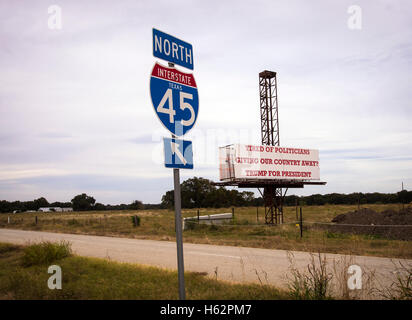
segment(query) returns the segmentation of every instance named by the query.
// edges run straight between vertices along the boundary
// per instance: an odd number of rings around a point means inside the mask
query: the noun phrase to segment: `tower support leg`
[[[263,196],[265,207],[265,223],[271,225],[277,224],[281,224],[284,222],[283,217],[283,208],[284,198],[286,194],[287,188],[283,194],[282,188],[277,188],[274,186],[268,186],[264,188]]]

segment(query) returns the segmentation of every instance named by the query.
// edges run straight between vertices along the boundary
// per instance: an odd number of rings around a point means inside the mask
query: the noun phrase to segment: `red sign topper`
[[[184,85],[192,87],[197,88],[195,80],[192,74],[185,73],[181,72],[174,68],[165,67],[157,63],[156,63],[153,69],[151,76]]]

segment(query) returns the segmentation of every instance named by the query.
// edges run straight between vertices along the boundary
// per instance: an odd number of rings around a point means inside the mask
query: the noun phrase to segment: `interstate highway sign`
[[[181,136],[187,133],[194,125],[198,116],[199,106],[199,101],[198,92],[195,80],[192,74],[184,73],[172,67],[166,67],[156,63],[152,71],[150,81],[150,91],[152,103],[156,113],[163,125],[175,136]]]
[[[164,145],[165,167],[168,168],[193,169],[193,157],[192,142],[190,141],[181,140],[170,138],[164,138]]]

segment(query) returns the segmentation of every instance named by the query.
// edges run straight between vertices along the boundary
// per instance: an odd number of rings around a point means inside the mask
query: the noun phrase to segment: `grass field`
[[[38,247],[24,247],[0,243],[0,299],[136,299],[140,300],[153,299],[157,300],[172,299],[178,299],[177,272],[161,269],[130,264],[118,263],[101,259],[72,256],[61,258],[55,253],[55,260],[50,252],[60,252],[65,250],[61,246],[53,244],[47,244],[47,255],[44,250],[46,246]],[[233,284],[208,278],[204,274],[185,272],[186,295],[187,299],[198,299],[202,300],[215,299],[221,300],[230,299],[238,300],[249,299],[266,300],[287,299],[291,297],[288,293],[266,285],[249,285]],[[48,278],[52,275],[47,272],[50,263],[59,265],[62,270],[62,290],[52,290],[47,287]],[[31,264],[26,264],[28,255]],[[45,255],[50,259],[44,260]]]
[[[233,223],[223,226],[215,226],[197,225],[191,230],[184,231],[184,242],[240,246],[318,252],[340,253],[355,255],[367,255],[402,258],[412,258],[412,246],[410,241],[390,240],[376,236],[333,233],[308,227],[313,222],[330,222],[336,215],[357,209],[357,205],[326,205],[322,206],[303,206],[303,222],[304,227],[303,238],[300,238],[299,228],[295,225],[296,217],[295,207],[285,207],[284,225],[272,226],[264,226],[264,208],[258,208],[259,216],[257,220],[257,208],[235,208],[235,219]],[[68,233],[99,235],[174,241],[175,237],[174,212],[170,210],[144,210],[140,211],[98,211],[63,213],[34,213],[0,214],[0,227]],[[376,211],[383,211],[387,209],[399,209],[398,203],[389,205],[362,205]],[[231,212],[231,207],[221,209],[200,209],[200,215]],[[131,215],[137,215],[142,219],[139,227],[133,227]],[[182,210],[182,217],[197,216],[197,210]],[[37,215],[37,224],[34,222]]]

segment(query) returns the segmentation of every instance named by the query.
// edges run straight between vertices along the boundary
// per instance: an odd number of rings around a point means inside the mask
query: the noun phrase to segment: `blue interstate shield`
[[[170,132],[176,136],[181,136],[187,133],[193,127],[196,122],[199,110],[199,101],[198,92],[195,80],[192,74],[183,73],[174,68],[165,67],[156,63],[151,74],[150,85],[151,100],[156,113],[159,119],[162,123]]]

